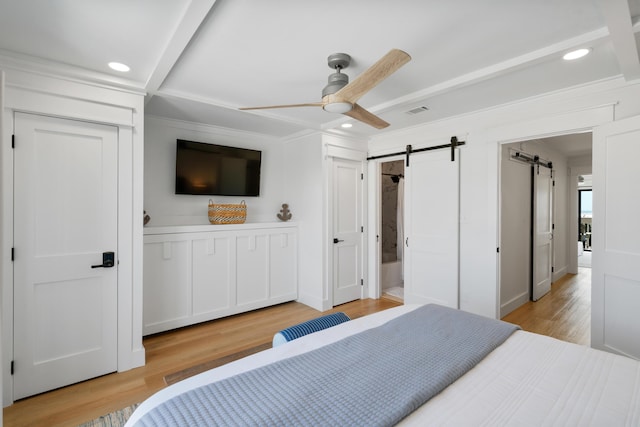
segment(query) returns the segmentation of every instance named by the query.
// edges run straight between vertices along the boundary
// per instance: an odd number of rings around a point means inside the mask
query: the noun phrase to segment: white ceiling
[[[584,132],[580,133],[576,133],[535,140],[539,143],[554,151],[558,152],[568,159],[591,155],[592,151],[592,132]]]
[[[344,71],[352,80],[394,47],[411,54],[411,61],[359,100],[359,104],[392,124],[382,131],[357,122],[347,133],[367,136],[501,104],[529,96],[621,76],[628,80],[640,79],[640,62],[638,56],[640,0],[335,0],[313,1],[287,0],[5,0],[0,3],[0,65],[47,69],[60,74],[147,92],[146,113],[284,138],[312,129],[330,130],[351,119],[313,107],[238,112],[239,107],[312,102],[318,102],[331,70],[326,61],[328,55],[341,51],[352,56],[352,64]],[[591,55],[573,62],[562,61],[562,54],[578,46],[591,48]],[[109,61],[124,62],[132,69],[123,75],[107,68]],[[406,112],[422,105],[429,110],[412,116]]]

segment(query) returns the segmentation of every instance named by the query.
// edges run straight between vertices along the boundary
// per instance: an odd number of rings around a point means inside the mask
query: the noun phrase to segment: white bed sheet
[[[640,362],[593,349],[518,330],[505,343],[495,350],[473,369],[400,423],[407,426],[441,425],[462,426],[494,426],[498,425],[539,426],[543,425],[610,426],[640,426]],[[331,328],[302,337],[285,344],[247,357],[189,378],[159,391],[141,404],[125,425],[132,426],[147,411],[166,400],[187,390],[323,346],[364,330],[378,326],[397,316],[415,309],[419,305],[405,305],[346,322]]]

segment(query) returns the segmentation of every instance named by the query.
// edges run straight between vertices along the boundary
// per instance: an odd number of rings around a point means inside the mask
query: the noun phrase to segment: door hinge
[[[15,251],[13,247],[11,249],[11,261],[14,261],[15,257]]]
[[[365,179],[364,178],[364,176],[362,172],[361,174],[361,180]]]
[[[498,246],[496,251],[498,252],[496,253],[500,253],[500,249]]]
[[[13,150],[15,147],[15,134],[12,134],[11,142],[12,148]]]
[[[13,375],[14,375],[14,369],[15,365],[13,359],[10,364],[10,374]]]
[[[554,272],[554,268],[552,265],[551,270],[552,274]]]
[[[361,226],[361,232],[364,232],[364,228],[365,227]]]
[[[552,181],[552,186],[555,187],[555,180]]]
[[[555,230],[555,224],[552,224],[552,230]]]
[[[362,278],[361,279],[361,286],[365,285],[364,284],[364,282]]]

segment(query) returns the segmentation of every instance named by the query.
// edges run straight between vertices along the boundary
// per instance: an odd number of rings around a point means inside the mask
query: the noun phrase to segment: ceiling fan
[[[321,107],[326,111],[343,114],[379,129],[387,127],[388,123],[360,106],[357,102],[360,98],[382,81],[388,77],[409,61],[411,57],[403,51],[398,49],[393,49],[366,70],[349,84],[349,76],[340,72],[350,64],[351,57],[344,53],[331,54],[328,58],[328,66],[336,71],[329,76],[327,86],[322,90],[322,102],[310,103],[239,108],[243,110],[268,109],[298,107]]]

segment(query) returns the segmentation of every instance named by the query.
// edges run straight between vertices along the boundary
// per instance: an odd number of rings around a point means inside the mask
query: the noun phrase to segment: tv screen
[[[240,196],[259,196],[260,185],[261,151],[197,142],[178,139],[176,153],[176,169],[175,194],[205,195]]]

